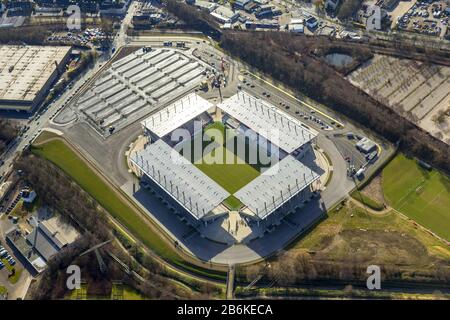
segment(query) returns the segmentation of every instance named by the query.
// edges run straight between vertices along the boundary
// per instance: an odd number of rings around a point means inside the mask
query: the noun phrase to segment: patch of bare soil
[[[365,195],[381,203],[385,203],[385,201],[382,186],[382,180],[381,173],[374,178],[372,180],[361,192]]]

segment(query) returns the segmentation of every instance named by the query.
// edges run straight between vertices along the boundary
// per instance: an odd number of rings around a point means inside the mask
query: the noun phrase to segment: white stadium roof
[[[291,153],[315,137],[317,134],[304,127],[301,122],[275,107],[267,102],[254,97],[245,92],[241,91],[218,105],[218,107],[239,121],[276,145],[285,151]],[[274,130],[279,130],[276,136]],[[278,141],[272,141],[275,137]]]
[[[291,198],[307,187],[313,182],[321,176],[290,155],[289,155],[276,164],[238,191],[234,195],[255,214],[261,219],[264,219]]]
[[[175,200],[197,219],[201,219],[203,217],[219,205],[222,201],[226,199],[230,194],[186,159],[160,139],[154,143],[139,151],[132,155],[131,160],[150,178],[168,193]]]
[[[142,125],[159,137],[162,137],[204,112],[214,105],[194,93],[192,93],[152,115],[143,121]]]

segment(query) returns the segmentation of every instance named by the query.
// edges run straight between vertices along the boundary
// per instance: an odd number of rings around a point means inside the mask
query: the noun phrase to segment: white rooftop
[[[242,123],[273,143],[285,151],[291,153],[315,137],[317,134],[308,129],[299,121],[267,102],[252,96],[244,91],[241,91],[218,105],[218,107]]]
[[[239,200],[261,219],[265,218],[287,201],[307,187],[313,182],[321,176],[290,155],[289,155],[276,164],[234,194]]]
[[[166,144],[163,140],[159,139],[154,143],[139,151],[132,155],[131,160],[150,178],[168,193],[175,200],[197,219],[201,219],[227,198],[230,194],[176,151]]]
[[[66,46],[28,46],[6,45],[0,45],[0,100],[17,101],[32,102],[43,88],[56,69],[55,61],[59,65],[69,52],[72,47]]]
[[[162,137],[204,112],[214,105],[194,93],[191,93],[181,99],[149,117],[142,122],[142,125],[159,137]]]

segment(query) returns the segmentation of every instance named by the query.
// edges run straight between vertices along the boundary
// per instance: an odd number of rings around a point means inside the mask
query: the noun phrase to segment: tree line
[[[119,280],[137,290],[146,297],[157,299],[193,298],[192,294],[173,284],[160,264],[140,250],[140,246],[136,244],[128,244],[128,255],[113,242],[102,248],[102,256],[107,266],[107,274],[102,274],[93,253],[81,256],[78,256],[84,251],[102,242],[113,239],[117,236],[117,232],[112,232],[112,228],[103,209],[76,184],[57,167],[43,158],[27,153],[20,158],[14,167],[23,171],[23,176],[27,184],[35,189],[43,204],[60,216],[63,220],[75,226],[82,235],[77,241],[54,256],[48,262],[48,266],[30,292],[33,299],[62,299],[69,292],[66,285],[67,276],[66,272],[68,265],[75,264],[81,267],[82,280],[86,280],[89,285],[89,292],[93,294],[108,294],[112,281]],[[116,262],[106,254],[106,250],[113,253],[126,264],[144,276],[147,281],[141,282],[126,274]],[[204,293],[198,292],[197,298]]]
[[[344,0],[344,1],[339,7],[338,11],[337,16],[339,20],[347,20],[353,17],[359,9],[361,6],[363,1],[361,0]]]
[[[18,128],[12,121],[4,119],[0,119],[0,155],[5,151],[9,143],[10,143],[14,140],[18,133]]]
[[[167,11],[177,17],[185,23],[185,25],[197,30],[201,31],[214,37],[214,38],[219,37],[220,31],[220,26],[208,12],[187,4],[183,2],[178,2],[175,0],[163,0]]]
[[[367,278],[367,265],[371,265],[368,261],[361,259],[355,255],[349,256],[344,260],[325,259],[319,258],[308,252],[301,250],[289,250],[281,254],[267,264],[262,263],[245,267],[245,281],[249,283],[261,276],[260,284],[275,282],[277,286],[283,286],[287,287],[299,284],[318,283],[329,283],[329,281],[363,283]],[[412,282],[416,281],[420,283],[425,280],[434,283],[448,282],[450,278],[449,270],[441,266],[429,271],[412,272],[401,266],[394,264],[378,264],[382,270],[383,281],[388,281],[393,282],[409,280]],[[441,263],[445,264],[445,260]]]

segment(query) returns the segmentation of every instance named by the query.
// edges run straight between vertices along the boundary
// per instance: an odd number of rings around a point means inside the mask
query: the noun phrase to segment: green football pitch
[[[246,163],[231,151],[222,145],[223,146],[218,146],[203,156],[201,163],[196,163],[194,165],[216,182],[232,195],[224,201],[227,206],[233,209],[239,208],[241,203],[233,194],[261,174],[254,166]],[[205,128],[206,134],[208,129],[217,129],[223,132],[225,128],[221,122],[216,122]],[[214,163],[213,159],[220,160]]]
[[[415,160],[406,158],[404,155],[400,154],[393,159],[385,168],[382,175],[384,195],[391,206],[423,226],[429,229],[447,240],[450,240],[450,180],[448,177],[434,169],[429,171],[419,166]]]

